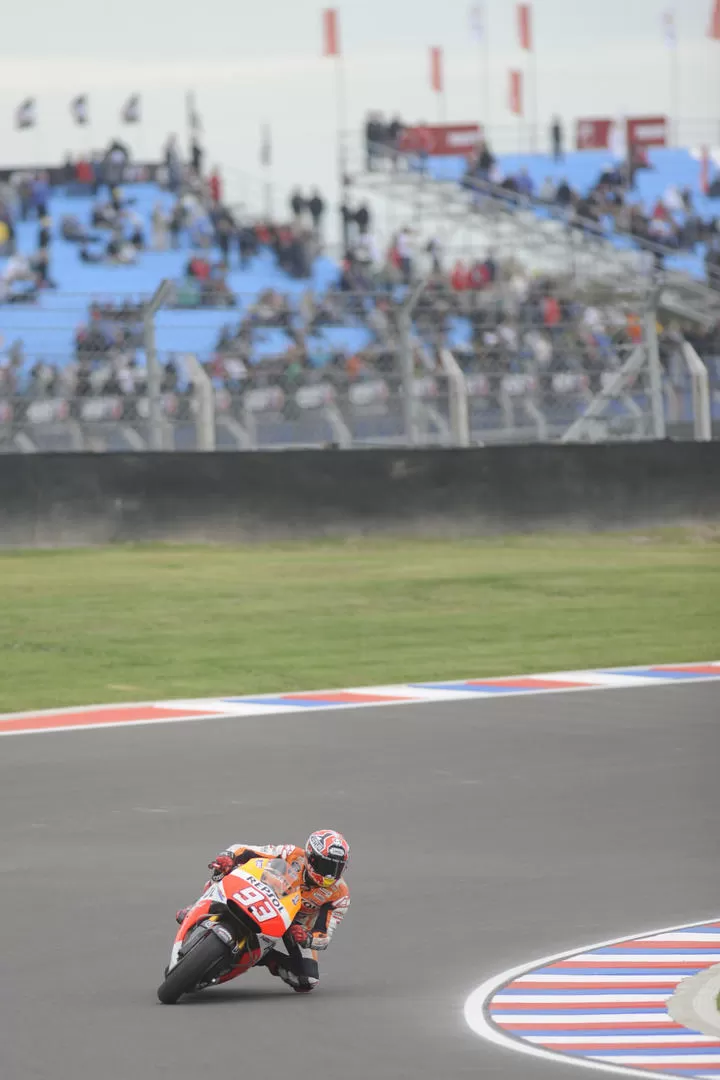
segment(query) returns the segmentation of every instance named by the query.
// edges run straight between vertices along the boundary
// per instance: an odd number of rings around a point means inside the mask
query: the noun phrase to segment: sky
[[[0,164],[48,162],[104,144],[114,135],[126,137],[137,155],[155,158],[170,130],[184,138],[185,92],[193,90],[202,119],[209,163],[221,162],[234,189],[251,203],[258,201],[262,187],[259,153],[261,126],[268,123],[273,133],[274,183],[282,200],[293,183],[334,191],[338,115],[336,63],[321,56],[321,5],[312,0],[216,0],[204,7],[195,0],[126,0],[104,12],[96,0],[67,0],[52,5],[14,4],[0,37]],[[577,116],[651,115],[671,111],[673,64],[677,75],[676,102],[684,143],[720,142],[720,44],[706,38],[712,0],[674,0],[678,45],[674,55],[665,42],[661,17],[674,4],[659,0],[534,0],[537,97],[529,93],[528,113],[536,109],[543,142],[550,117],[558,113],[568,125]],[[528,92],[533,84],[527,56],[518,46],[514,0],[486,0],[487,44],[479,44],[470,33],[469,0],[348,0],[339,3],[346,105],[341,125],[348,131],[358,130],[368,109],[399,114],[410,121],[438,119],[441,107],[450,121],[486,120],[488,85],[490,133],[498,149],[507,148],[525,134],[507,108],[508,69],[519,68],[528,72]],[[37,97],[39,121],[36,131],[14,132],[13,109],[24,96]],[[446,92],[442,103],[429,87],[429,46],[444,49]],[[133,92],[142,94],[144,122],[136,128],[122,128],[117,120],[122,102]],[[82,92],[90,96],[91,124],[86,130],[73,127],[68,108],[69,97]]]

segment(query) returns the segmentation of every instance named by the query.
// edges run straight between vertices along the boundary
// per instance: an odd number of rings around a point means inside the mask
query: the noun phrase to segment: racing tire
[[[182,995],[192,993],[200,984],[210,982],[217,973],[231,966],[232,962],[229,948],[214,932],[208,931],[206,935],[199,939],[170,971],[157,991],[158,999],[164,1004],[175,1004]]]

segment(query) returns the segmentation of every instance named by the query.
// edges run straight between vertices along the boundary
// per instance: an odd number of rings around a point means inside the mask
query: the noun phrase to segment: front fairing
[[[273,875],[266,873],[268,860],[256,859],[226,876],[220,883],[226,903],[232,908],[236,904],[247,917],[253,921],[259,936],[277,940],[283,938],[301,907],[299,883],[288,880],[281,881]]]

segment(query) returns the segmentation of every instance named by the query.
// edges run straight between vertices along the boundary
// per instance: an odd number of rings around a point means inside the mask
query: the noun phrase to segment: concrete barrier
[[[533,446],[453,450],[390,450],[191,454],[178,453],[5,455],[0,458],[0,546],[88,545],[120,541],[236,541],[391,532],[433,535],[481,534],[549,529],[606,529],[720,519],[720,443],[660,443],[584,446]]]

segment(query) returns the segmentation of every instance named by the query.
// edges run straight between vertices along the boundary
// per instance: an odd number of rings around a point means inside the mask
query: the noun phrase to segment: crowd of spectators
[[[490,184],[501,198],[505,192],[509,202],[530,202],[555,208],[565,215],[570,225],[589,234],[604,235],[616,231],[631,235],[655,251],[657,267],[662,267],[665,254],[696,251],[699,245],[705,245],[705,263],[708,278],[720,284],[720,215],[705,219],[698,210],[692,189],[671,184],[651,208],[646,208],[640,199],[633,198],[638,171],[652,167],[645,151],[636,150],[627,162],[608,162],[586,192],[574,188],[565,177],[557,181],[548,176],[538,188],[526,168],[506,173],[487,142],[482,138],[468,160],[462,183],[467,188],[477,190],[479,199],[489,191],[484,185]]]
[[[484,375],[492,397],[506,375],[531,375],[540,388],[554,394],[557,374],[581,377],[588,392],[598,391],[605,373],[615,371],[644,336],[641,314],[622,305],[581,301],[570,284],[528,275],[518,263],[499,263],[490,255],[478,262],[456,263],[449,274],[438,269],[413,314],[412,344],[417,376],[438,374],[441,352],[460,321],[466,329],[463,343],[453,343],[453,353],[467,376]],[[407,292],[390,259],[364,291],[347,291],[341,285],[319,297],[307,291],[297,308],[291,308],[286,297],[269,292],[248,309],[237,328],[226,328],[218,339],[213,357],[207,366],[216,384],[240,396],[250,389],[277,386],[285,392],[301,384],[324,381],[341,390],[359,382],[381,379],[398,382],[399,312]],[[262,328],[284,331],[285,346],[278,354],[254,364],[253,347],[254,332]],[[357,349],[338,348],[322,330],[341,326],[363,328],[369,340]],[[720,328],[715,327],[702,349],[714,348],[720,358]]]
[[[483,375],[495,397],[506,375],[531,375],[547,395],[556,375],[583,376],[592,392],[643,337],[640,316],[617,304],[595,303],[560,281],[532,276],[513,260],[501,262],[491,254],[447,266],[439,241],[420,242],[411,227],[399,229],[384,252],[375,243],[368,206],[343,206],[346,251],[335,286],[320,296],[308,290],[297,303],[276,289],[263,292],[221,332],[210,357],[201,357],[216,386],[241,397],[247,390],[277,386],[285,392],[322,379],[339,389],[378,379],[397,380],[401,306],[423,258],[432,275],[413,315],[412,346],[417,376],[439,373],[441,351],[451,340],[454,354],[467,376]],[[291,278],[308,279],[320,245],[326,206],[319,192],[292,192],[287,223],[249,223],[224,202],[220,174],[202,175],[202,148],[195,142],[192,163],[183,166],[172,138],[166,147],[164,185],[174,194],[171,206],[159,201],[146,223],[121,185],[129,163],[117,146],[107,159],[101,182],[90,176],[96,195],[89,229],[75,215],[66,215],[59,224],[63,238],[76,244],[83,262],[130,263],[142,250],[188,249],[188,258],[172,302],[178,307],[239,307],[225,277],[232,266],[245,267],[260,250],[269,250]],[[19,341],[0,354],[0,398],[21,394],[31,398],[115,396],[134,399],[146,393],[146,372],[137,355],[142,346],[142,306],[128,301],[124,305],[94,304],[77,332],[72,363],[27,359]],[[609,165],[586,195],[547,179],[537,192],[527,171],[504,177],[489,146],[482,142],[468,164],[467,182],[483,178],[517,195],[562,207],[581,228],[611,217],[617,227],[680,249],[704,241],[712,252],[718,224],[700,221],[690,192],[670,188],[648,215],[629,199],[630,174]],[[52,228],[42,174],[22,186],[22,214],[37,223],[37,251],[34,256],[11,255],[0,278],[0,303],[54,286],[49,271]],[[368,122],[368,147],[397,148],[404,125],[377,117]],[[181,395],[189,391],[180,357],[163,357],[163,393]],[[255,344],[263,331],[280,331],[281,348],[258,363]],[[324,331],[338,327],[364,330],[361,346],[349,348]],[[720,357],[720,330],[717,326],[697,345]],[[661,340],[668,356],[677,330],[669,325]],[[4,217],[0,191],[0,240]]]
[[[372,112],[367,115],[365,126],[365,148],[366,168],[368,172],[372,172],[389,160],[395,160],[402,144],[402,139],[407,126],[398,115],[387,121],[381,112]]]
[[[578,384],[589,394],[600,389],[607,373],[615,371],[643,337],[642,313],[624,304],[580,298],[571,283],[528,275],[519,263],[497,261],[491,254],[477,262],[456,262],[450,271],[434,274],[414,313],[411,340],[416,378],[433,378],[441,372],[441,353],[460,323],[466,329],[461,342],[454,340],[452,352],[472,386],[479,379],[489,402],[498,404],[506,376],[528,377],[536,405],[551,408],[558,403],[558,385],[575,394]],[[342,394],[357,384],[385,382],[391,391],[399,389],[400,310],[407,291],[388,259],[365,291],[346,291],[339,285],[320,296],[309,290],[294,300],[275,290],[267,290],[245,309],[239,322],[222,329],[211,355],[201,359],[217,390],[229,393],[240,407],[248,391],[279,389],[288,400],[298,388],[322,383]],[[72,362],[57,366],[42,360],[30,364],[19,341],[0,354],[0,400],[19,395],[24,398],[119,398],[133,404],[147,393],[147,374],[136,353],[141,343],[141,305],[93,305],[88,324],[78,329]],[[720,378],[720,325],[699,332],[670,321],[660,329],[661,356],[671,379],[681,330],[706,359],[713,380]],[[163,356],[162,391],[180,400],[193,394],[180,356]],[[282,348],[258,362],[253,346],[264,331],[281,332]],[[362,342],[350,349],[337,344],[338,336],[324,333],[341,327],[363,330]]]
[[[224,201],[222,178],[216,168],[207,176],[202,171],[204,153],[197,139],[193,140],[189,162],[182,162],[175,136],[169,137],[157,177],[158,184],[174,196],[171,204],[158,199],[147,221],[138,211],[128,180],[143,179],[143,168],[132,164],[128,148],[116,140],[104,154],[74,162],[68,160],[60,177],[67,192],[94,196],[88,224],[75,212],[64,213],[58,225],[61,239],[76,246],[80,263],[132,267],[144,251],[190,250],[182,281],[178,285],[176,303],[184,307],[230,307],[235,303],[226,276],[234,268],[245,269],[261,248],[272,251],[280,268],[295,280],[308,279],[321,244],[326,204],[317,188],[306,198],[297,190],[293,196],[287,222],[251,221]],[[37,300],[41,289],[57,287],[49,269],[54,223],[47,212],[52,190],[48,172],[16,174],[0,191],[0,256],[10,256],[0,273],[0,303],[28,303]],[[29,254],[18,253],[16,223],[33,220],[38,222],[37,250]]]
[[[53,223],[48,211],[50,188],[48,174],[44,172],[23,174],[15,184],[7,183],[0,186],[0,257],[6,256],[7,260],[0,273],[0,303],[27,303],[36,300],[41,290],[56,287],[50,271],[50,260]],[[33,220],[36,224],[35,249],[27,254],[19,253],[17,245],[17,220]]]

